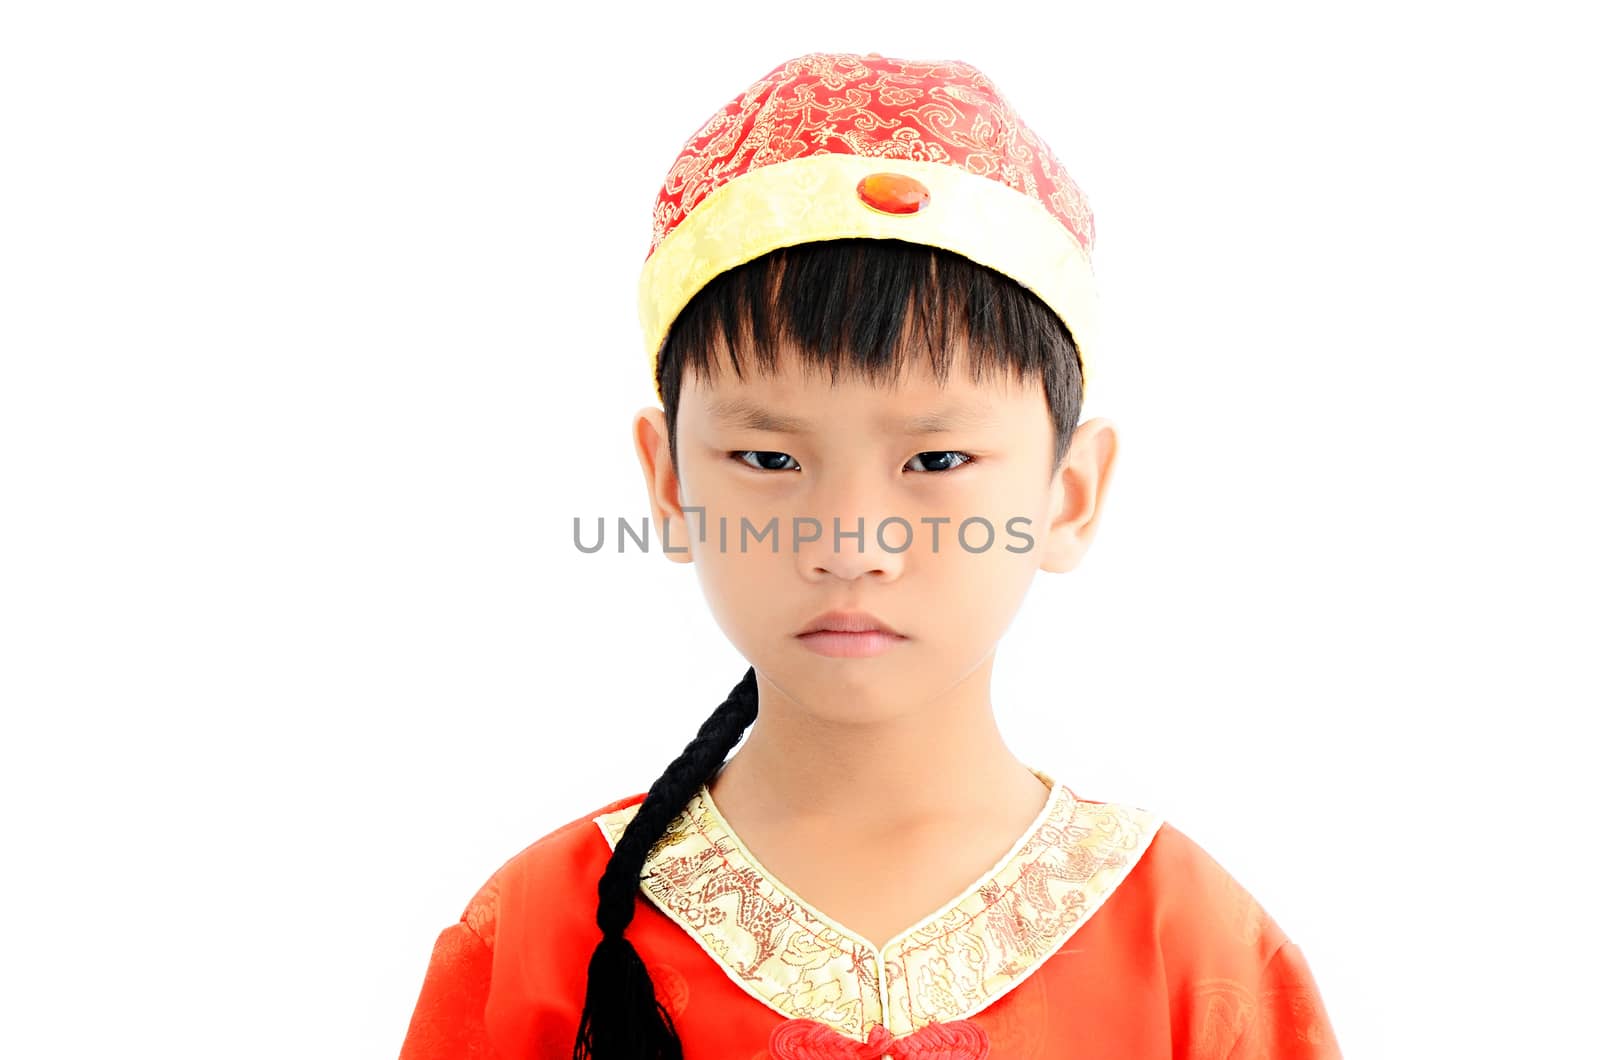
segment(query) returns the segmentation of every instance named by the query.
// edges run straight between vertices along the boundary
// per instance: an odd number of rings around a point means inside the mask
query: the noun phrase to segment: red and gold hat
[[[1079,348],[1087,384],[1097,331],[1097,299],[1091,261],[1095,226],[1088,202],[1047,145],[1028,128],[986,75],[958,60],[921,61],[844,53],[809,53],[775,68],[718,111],[688,140],[670,169],[655,202],[653,232],[639,284],[639,311],[652,371],[671,324],[683,307],[716,275],[780,247],[839,238],[892,238],[944,248],[1008,275],[1032,291],[1067,324]]]

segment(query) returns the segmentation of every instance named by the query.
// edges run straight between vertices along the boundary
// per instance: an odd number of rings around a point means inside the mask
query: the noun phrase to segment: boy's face
[[[679,400],[677,474],[670,465],[662,410],[648,407],[635,420],[635,442],[651,497],[658,534],[667,523],[669,558],[694,564],[715,619],[740,653],[772,684],[799,703],[847,713],[839,721],[869,721],[936,699],[985,666],[1037,571],[1074,568],[1091,540],[1115,453],[1115,432],[1103,419],[1081,424],[1060,467],[1050,466],[1055,437],[1041,383],[998,375],[974,385],[959,358],[942,387],[924,361],[915,361],[896,386],[803,371],[794,358],[784,356],[778,372],[737,377],[725,361],[713,381],[686,375]],[[886,638],[801,636],[812,619],[832,610],[869,612],[900,635]],[[915,422],[940,416],[944,424]]]

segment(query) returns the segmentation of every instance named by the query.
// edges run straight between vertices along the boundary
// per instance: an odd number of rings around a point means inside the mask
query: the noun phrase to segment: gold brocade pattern
[[[996,1001],[1040,968],[1103,903],[1139,861],[1162,821],[1137,807],[1081,801],[1042,771],[1032,770],[1051,790],[1044,809],[999,864],[937,913],[891,940],[882,951],[810,906],[762,867],[723,819],[704,784],[651,850],[641,873],[641,887],[649,901],[693,936],[731,979],[752,996],[788,1018],[814,1020],[857,1042],[866,1042],[877,1024],[896,1037],[912,1034],[931,1023],[961,1021]],[[641,803],[593,818],[613,850]]]
[[[721,185],[770,165],[823,154],[935,163],[996,181],[1039,202],[1072,234],[1088,257],[1094,244],[1094,218],[1086,197],[1048,145],[1027,125],[989,77],[973,65],[959,60],[917,60],[870,54],[813,52],[782,62],[717,111],[686,141],[657,194],[648,258],[683,219]]]

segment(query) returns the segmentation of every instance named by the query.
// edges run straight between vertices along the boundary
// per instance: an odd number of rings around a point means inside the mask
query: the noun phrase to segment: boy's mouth
[[[833,610],[817,616],[796,635],[803,637],[817,633],[846,633],[850,634],[879,633],[895,638],[904,637],[899,632],[869,612]]]
[[[831,612],[815,619],[807,630],[797,635],[797,639],[809,650],[819,655],[837,658],[864,658],[878,655],[909,639],[869,614]],[[858,628],[840,630],[839,626],[853,626]]]

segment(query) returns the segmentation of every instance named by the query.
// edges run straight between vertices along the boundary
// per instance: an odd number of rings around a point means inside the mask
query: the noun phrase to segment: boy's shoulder
[[[611,848],[595,820],[642,803],[647,794],[642,792],[619,798],[587,812],[544,834],[506,860],[473,895],[460,917],[481,939],[493,944],[504,901],[513,896],[520,901],[536,900],[548,909],[564,907],[564,903],[545,901],[583,884],[586,896],[594,900],[582,909],[592,918],[598,895],[594,888],[611,854]]]
[[[1265,960],[1287,939],[1285,933],[1250,892],[1208,850],[1169,820],[1164,820],[1156,832],[1139,866],[1123,884],[1122,902],[1139,906],[1142,916],[1153,926],[1166,952],[1214,953],[1220,950],[1231,950]]]

